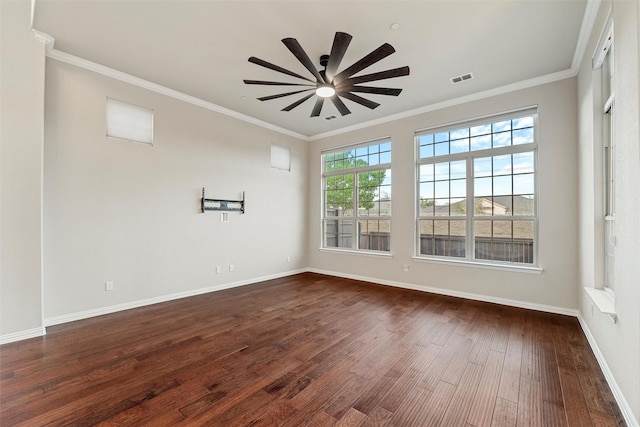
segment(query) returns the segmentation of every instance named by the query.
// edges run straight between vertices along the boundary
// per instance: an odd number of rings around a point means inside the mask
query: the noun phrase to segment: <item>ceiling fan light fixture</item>
[[[335,88],[330,85],[322,85],[317,87],[316,91],[316,95],[323,98],[327,98],[332,96],[335,95]]]

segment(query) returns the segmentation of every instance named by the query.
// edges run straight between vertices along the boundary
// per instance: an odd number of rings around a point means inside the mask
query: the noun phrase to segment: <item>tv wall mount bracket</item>
[[[201,207],[202,212],[211,211],[226,211],[239,212],[243,215],[245,212],[245,191],[242,192],[242,200],[215,199],[205,198],[205,189],[203,186],[202,190]]]

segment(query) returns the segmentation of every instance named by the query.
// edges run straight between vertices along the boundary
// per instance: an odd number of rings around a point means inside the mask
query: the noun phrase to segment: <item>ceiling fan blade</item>
[[[275,99],[292,95],[308,91],[313,89],[305,89],[303,90],[295,91],[273,95],[262,97],[257,98],[258,100],[263,101]]]
[[[286,38],[282,40],[283,44],[288,48],[301,63],[304,67],[308,69],[316,78],[318,82],[325,82],[316,68],[306,53],[298,42],[295,38]]]
[[[369,93],[382,95],[397,96],[402,92],[402,89],[390,88],[385,88],[365,86],[352,86],[348,88],[349,93],[350,92]]]
[[[343,92],[345,93],[340,93],[340,96],[362,105],[368,108],[373,109],[377,108],[380,104],[369,100],[349,92]]]
[[[253,80],[243,80],[245,84],[260,85],[271,85],[292,86],[300,86],[315,87],[315,85],[307,84],[296,83],[278,82],[269,81]]]
[[[308,95],[285,107],[280,111],[289,111],[301,104],[313,96],[314,96],[315,93],[312,93]]]
[[[407,66],[397,68],[383,71],[360,76],[350,78],[342,82],[336,87],[343,86],[349,86],[361,83],[392,78],[409,75],[410,71],[408,66]]]
[[[312,82],[314,82],[310,79],[291,71],[276,65],[260,59],[256,57],[250,57],[248,61],[257,65],[259,65],[272,70],[298,78]]]
[[[389,43],[385,43],[372,52],[350,66],[334,77],[333,83],[337,84],[353,75],[390,55],[396,51]]]
[[[333,96],[329,99],[331,99],[333,103],[340,113],[343,116],[351,113],[351,112],[342,101],[338,96]]]
[[[311,114],[310,117],[317,117],[320,115],[321,111],[324,101],[325,98],[321,97],[318,97],[314,106]]]
[[[352,39],[352,36],[346,33],[340,32],[336,32],[333,43],[331,51],[329,56],[329,60],[327,64],[325,73],[327,82],[331,82],[337,70]]]

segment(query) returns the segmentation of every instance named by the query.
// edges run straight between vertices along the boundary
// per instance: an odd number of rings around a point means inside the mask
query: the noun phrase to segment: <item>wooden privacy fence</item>
[[[475,237],[475,258],[479,259],[532,264],[534,260],[533,239],[520,239]],[[466,239],[462,236],[432,235],[420,235],[420,255],[459,257],[463,259],[466,255]],[[360,233],[358,237],[358,249],[380,251],[390,251],[390,233],[380,232],[371,232],[369,233]],[[351,232],[343,227],[340,233],[329,233],[325,234],[326,242],[326,247],[352,248],[353,238]]]
[[[534,260],[534,255],[533,240],[522,238],[516,239],[493,237],[475,237],[475,258],[480,259],[533,264]],[[443,256],[462,257],[466,257],[466,240],[464,236],[432,235],[420,235],[420,255],[426,255]]]

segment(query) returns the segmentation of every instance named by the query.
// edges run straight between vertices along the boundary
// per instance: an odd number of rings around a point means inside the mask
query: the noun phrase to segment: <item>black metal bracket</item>
[[[205,198],[205,189],[203,186],[202,190],[201,207],[202,212],[209,211],[236,211],[245,214],[245,193],[243,190],[242,196],[242,200],[213,199]]]

